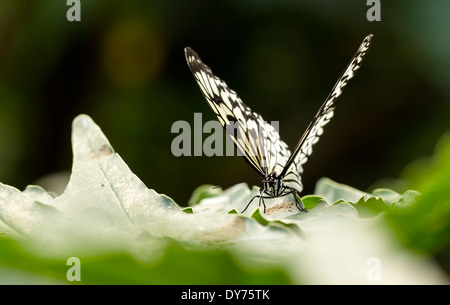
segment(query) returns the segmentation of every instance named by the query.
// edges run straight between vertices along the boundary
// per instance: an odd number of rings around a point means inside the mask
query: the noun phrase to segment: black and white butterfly
[[[262,178],[262,188],[259,195],[254,196],[242,212],[244,212],[255,198],[259,198],[259,204],[263,203],[265,213],[266,207],[263,199],[285,196],[292,193],[297,207],[302,211],[306,211],[300,196],[302,189],[301,175],[303,171],[303,167],[312,153],[312,147],[319,139],[323,132],[323,128],[333,117],[336,98],[340,96],[343,88],[360,67],[361,62],[369,47],[373,35],[368,35],[364,40],[309,125],[296,146],[292,154],[285,142],[281,140],[279,134],[273,126],[264,121],[258,113],[253,112],[225,82],[213,74],[210,68],[202,62],[197,53],[187,46],[185,50],[185,54],[188,65],[204,96],[228,135],[233,141],[238,151],[250,165]]]

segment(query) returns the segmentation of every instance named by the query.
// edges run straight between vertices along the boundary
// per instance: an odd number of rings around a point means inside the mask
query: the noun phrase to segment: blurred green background
[[[317,179],[324,176],[366,191],[381,179],[398,177],[406,165],[419,157],[431,154],[440,136],[449,129],[450,113],[450,2],[442,0],[381,1],[381,22],[368,22],[366,1],[275,1],[237,0],[233,1],[177,0],[81,1],[81,22],[68,22],[66,1],[1,0],[0,5],[0,181],[22,189],[46,174],[70,170],[72,159],[70,140],[72,118],[81,113],[89,114],[102,129],[117,152],[148,187],[170,196],[180,205],[186,204],[194,188],[200,185],[235,183],[257,178],[257,174],[239,157],[173,157],[170,144],[177,135],[170,132],[174,121],[183,120],[193,124],[194,112],[203,112],[203,122],[216,119],[201,94],[185,62],[183,48],[190,45],[214,71],[239,93],[244,102],[268,121],[280,121],[280,135],[290,147],[294,146],[365,36],[372,33],[376,36],[357,76],[351,81],[338,101],[335,119],[327,127],[323,138],[316,146],[304,173],[305,194],[312,193]],[[401,191],[408,185],[384,185]]]

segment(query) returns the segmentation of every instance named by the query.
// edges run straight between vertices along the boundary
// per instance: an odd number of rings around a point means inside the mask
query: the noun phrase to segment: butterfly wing
[[[292,154],[289,158],[281,174],[282,177],[284,177],[283,181],[288,185],[296,189],[300,192],[302,188],[301,183],[300,176],[303,171],[302,165],[306,163],[312,152],[312,146],[318,142],[320,137],[323,133],[324,126],[330,121],[334,114],[334,104],[336,99],[341,95],[343,87],[345,87],[349,80],[355,75],[356,71],[360,68],[362,60],[368,49],[373,35],[368,35],[364,40],[342,74],[326,99],[304,133]]]
[[[233,141],[240,155],[264,178],[270,173],[275,172],[280,173],[287,161],[290,154],[288,147],[280,138],[278,131],[271,125],[264,121],[260,115],[254,112],[246,105],[242,101],[235,91],[231,90],[224,81],[214,75],[209,67],[203,63],[197,53],[190,48],[186,46],[185,54],[188,65],[195,79],[208,103],[227,133]]]

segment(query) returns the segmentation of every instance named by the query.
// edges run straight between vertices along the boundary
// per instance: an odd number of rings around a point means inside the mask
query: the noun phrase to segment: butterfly
[[[266,210],[264,199],[293,195],[297,208],[301,211],[306,211],[300,195],[303,188],[301,177],[304,165],[312,153],[312,148],[318,141],[323,132],[323,128],[333,118],[336,99],[341,95],[342,90],[360,67],[362,60],[370,45],[373,35],[369,34],[363,41],[338,80],[301,137],[292,154],[286,143],[282,141],[275,127],[269,124],[257,113],[252,111],[240,98],[235,91],[229,88],[223,80],[213,74],[210,68],[202,62],[197,53],[189,47],[185,47],[185,56],[189,67],[203,95],[228,135],[233,141],[238,152],[247,162],[262,178],[262,186],[258,195],[253,197],[242,212],[246,210],[254,199],[259,198],[259,206],[264,205],[264,214]]]

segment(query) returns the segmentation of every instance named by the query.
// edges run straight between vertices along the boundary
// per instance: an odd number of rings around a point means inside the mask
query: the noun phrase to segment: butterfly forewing
[[[219,121],[235,144],[239,154],[243,156],[250,165],[263,177],[273,172],[280,174],[288,159],[290,152],[287,146],[280,138],[279,134],[273,126],[269,124],[258,114],[252,111],[233,90],[229,88],[225,82],[213,74],[210,68],[202,62],[197,53],[188,47],[185,50],[185,54],[188,65],[203,94]]]
[[[306,163],[309,157],[312,153],[312,146],[318,142],[320,137],[323,133],[323,129],[326,124],[329,123],[334,114],[334,102],[341,94],[343,89],[351,78],[355,75],[356,71],[360,68],[361,62],[369,47],[373,35],[368,35],[364,40],[331,91],[304,133],[285,166],[281,175],[284,177],[284,181],[288,183],[290,179],[295,179],[300,176],[303,171],[302,165]]]

